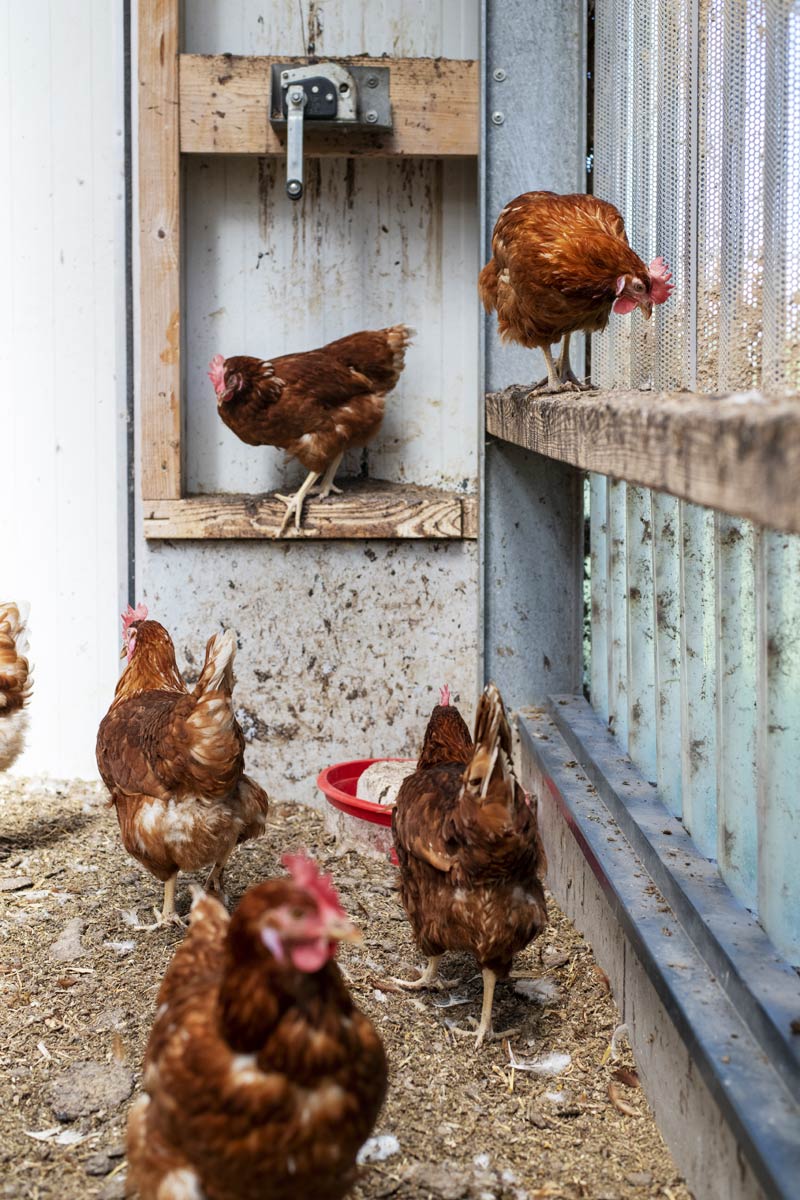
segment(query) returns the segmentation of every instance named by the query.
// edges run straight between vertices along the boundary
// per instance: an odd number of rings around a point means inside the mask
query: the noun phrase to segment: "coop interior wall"
[[[404,321],[418,330],[399,384],[389,398],[382,432],[370,448],[345,460],[344,473],[470,489],[475,488],[478,407],[477,168],[473,162],[331,160],[306,162],[307,190],[299,206],[285,199],[283,161],[208,156],[187,161],[184,179],[184,462],[187,491],[259,492],[296,483],[304,472],[275,449],[247,447],[221,425],[205,371],[214,352],[267,356],[312,348],[348,332]],[[289,542],[144,543],[137,545],[137,594],[174,633],[179,662],[192,676],[210,632],[231,625],[239,637],[236,697],[252,767],[276,797],[313,801],[318,769],[345,756],[413,754],[439,685],[446,680],[469,711],[477,689],[477,550],[474,542],[301,543]],[[375,55],[477,57],[479,8],[476,0],[405,0],[401,3],[205,1],[184,6],[183,50],[196,53]]]
[[[30,602],[30,656],[35,674],[26,749],[11,769],[18,775],[95,777],[94,745],[97,726],[109,702],[118,674],[119,612],[125,598],[127,566],[124,70],[123,5],[94,0],[75,6],[42,0],[32,5],[5,5],[0,50],[0,160],[3,164],[0,191],[0,364],[4,384],[0,398],[3,459],[0,485],[0,599]]]

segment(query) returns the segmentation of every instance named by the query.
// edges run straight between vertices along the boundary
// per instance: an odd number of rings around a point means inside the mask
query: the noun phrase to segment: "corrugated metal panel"
[[[758,908],[764,926],[779,949],[792,963],[800,963],[800,805],[800,642],[800,537],[773,533],[762,534],[764,602],[761,636],[765,693],[761,715],[758,875]]]
[[[0,152],[4,182],[0,188],[0,258],[4,267],[0,294],[0,356],[4,468],[0,476],[0,504],[3,514],[1,599],[29,600],[34,689],[27,752],[15,766],[16,773],[95,777],[94,738],[118,675],[119,617],[126,586],[124,122],[122,6],[95,1],[76,6],[50,3],[5,6],[0,44]]]
[[[607,722],[609,718],[609,684],[608,651],[609,616],[608,587],[607,481],[604,476],[593,474],[590,478],[591,615],[590,693],[593,707]]]
[[[627,484],[609,478],[607,486],[607,542],[608,556],[607,589],[608,630],[607,635],[608,669],[608,718],[610,727],[623,747],[628,745],[628,663],[627,640],[627,593],[628,589],[626,563],[626,498]]]
[[[627,634],[628,740],[628,752],[648,780],[657,781],[655,668],[654,639],[655,618],[653,564],[653,531],[651,507],[651,492],[628,484],[626,499]]]
[[[756,554],[756,533],[750,523],[717,512],[715,522],[717,681],[717,707],[718,859],[721,873],[736,896],[754,910],[757,902],[757,781],[756,758],[757,725]]]
[[[674,498],[653,492],[651,496],[653,544],[653,567],[655,594],[655,717],[658,786],[663,801],[675,816],[681,817],[682,809],[680,760],[681,756],[680,549],[679,502]]]
[[[716,583],[714,545],[714,513],[710,510],[680,501],[679,510],[680,527],[681,693],[681,791],[684,823],[702,852],[711,860],[717,857],[717,763],[716,682]]]

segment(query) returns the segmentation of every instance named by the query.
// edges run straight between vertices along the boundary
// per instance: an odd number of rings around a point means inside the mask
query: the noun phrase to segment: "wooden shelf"
[[[598,392],[557,396],[531,396],[529,387],[515,386],[486,396],[486,433],[576,467],[629,481],[780,530],[800,533],[800,400],[765,397],[755,393],[717,397],[658,392]]]
[[[477,157],[479,138],[479,89],[478,64],[473,60],[372,58],[343,56],[341,61],[391,68],[391,102],[394,126],[390,133],[316,132],[309,123],[304,132],[305,156],[358,156]],[[270,69],[273,62],[314,62],[306,58],[181,55],[179,59],[180,152],[198,154],[253,154],[261,156],[285,156],[286,146],[269,124]]]
[[[251,496],[230,494],[194,496],[170,500],[144,501],[144,530],[146,539],[248,539],[257,538],[289,540],[348,539],[427,539],[450,540],[475,539],[477,535],[477,496],[378,480],[350,480],[338,481],[344,490],[342,496],[306,500],[303,510],[303,526],[297,533],[292,525],[280,536],[278,532],[286,507],[273,493]]]

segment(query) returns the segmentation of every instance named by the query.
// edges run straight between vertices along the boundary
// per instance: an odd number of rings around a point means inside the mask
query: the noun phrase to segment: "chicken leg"
[[[485,1040],[493,1041],[508,1037],[519,1031],[513,1028],[497,1032],[493,1031],[492,1018],[493,999],[497,977],[495,972],[488,968],[483,968],[482,972],[483,980],[483,993],[481,1019],[475,1030],[463,1030],[456,1026],[452,1027],[451,1032],[460,1036],[475,1037],[475,1049],[479,1048]]]
[[[566,334],[563,338],[558,363],[554,361],[550,348],[546,346],[541,347],[547,368],[547,377],[540,380],[534,386],[531,394],[544,395],[575,391],[591,390],[590,383],[581,383],[575,375],[570,365],[569,352],[570,334]]]
[[[287,509],[277,536],[282,535],[293,513],[295,517],[295,528],[299,532],[301,525],[303,500],[320,477],[320,473],[311,471],[304,482],[295,494],[288,496],[276,492],[276,498],[286,503]]]
[[[344,455],[341,452],[332,462],[328,467],[322,480],[319,484],[315,484],[311,491],[312,494],[317,494],[320,499],[325,499],[332,492],[336,494],[341,494],[342,490],[334,485],[333,480]]]
[[[153,909],[156,920],[152,925],[137,925],[133,928],[142,931],[152,931],[172,923],[183,929],[187,923],[175,912],[175,892],[178,873],[177,871],[165,881],[163,902],[161,914],[157,909]]]
[[[443,979],[438,976],[439,968],[443,955],[430,956],[423,974],[415,980],[405,980],[390,976],[391,981],[405,990],[419,990],[430,987],[440,989],[455,985],[456,980]]]

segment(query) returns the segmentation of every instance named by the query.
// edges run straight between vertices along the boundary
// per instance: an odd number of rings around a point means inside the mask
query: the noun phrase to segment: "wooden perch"
[[[302,527],[298,534],[292,525],[282,535],[278,534],[286,506],[271,493],[258,496],[224,495],[195,496],[177,500],[144,501],[144,532],[147,539],[245,539],[256,538],[292,540],[340,539],[474,539],[477,535],[477,497],[433,488],[374,480],[346,480],[339,480],[344,494],[321,500],[312,498],[304,503]]]
[[[486,396],[487,433],[575,467],[621,479],[784,531],[800,532],[800,400],[763,397],[756,393],[721,397],[659,392],[600,392],[554,396],[531,396],[529,387],[515,386]]]

